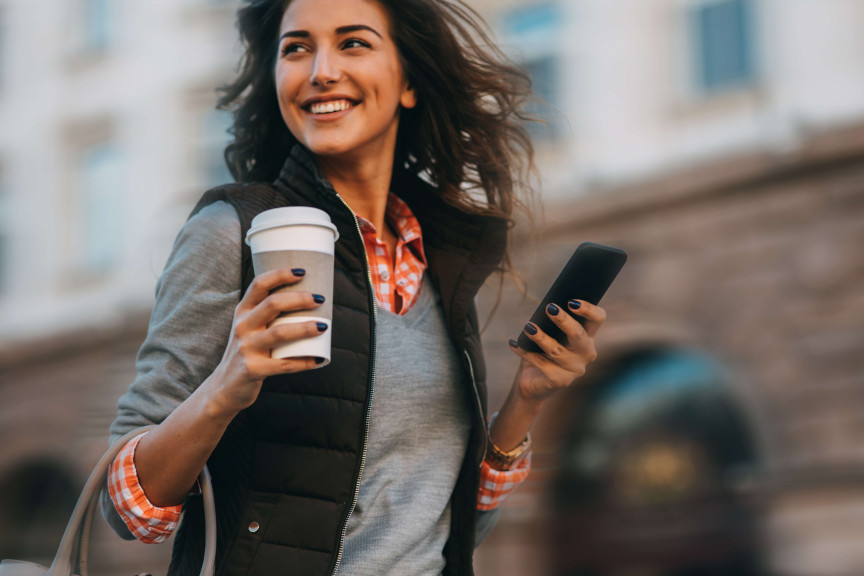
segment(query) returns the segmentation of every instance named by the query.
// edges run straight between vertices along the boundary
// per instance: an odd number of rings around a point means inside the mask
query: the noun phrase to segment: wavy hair
[[[506,58],[490,37],[480,16],[461,0],[376,0],[390,16],[391,30],[407,79],[418,95],[417,107],[401,111],[395,162],[430,178],[445,202],[469,212],[495,214],[511,219],[514,207],[528,208],[535,194],[531,182],[535,174],[533,145],[524,123],[530,119],[525,106],[532,98],[530,77]],[[246,49],[235,81],[220,88],[219,108],[234,111],[233,140],[225,149],[225,160],[237,182],[276,180],[287,155],[296,141],[281,118],[274,81],[279,29],[283,13],[292,0],[246,0],[238,12],[237,26]]]

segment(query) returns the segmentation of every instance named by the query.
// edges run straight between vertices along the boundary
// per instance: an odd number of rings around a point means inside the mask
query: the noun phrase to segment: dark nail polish
[[[325,302],[325,298],[323,295],[317,294],[313,294],[313,298],[316,303],[321,304]]]
[[[318,322],[317,325],[319,332],[323,332],[327,330],[328,326],[327,324],[322,322]]]
[[[575,310],[580,308],[581,307],[581,303],[579,301],[575,300],[571,300],[567,303],[570,308]]]
[[[302,268],[295,268],[291,270],[294,276],[301,277],[305,275],[306,274],[306,270]]]
[[[553,316],[557,316],[560,310],[559,309],[555,304],[550,303],[547,307],[547,312]]]
[[[509,342],[509,346],[514,348],[518,348],[519,346],[517,341],[513,339],[510,339]]]
[[[536,335],[538,331],[536,327],[531,323],[526,323],[524,328],[526,332],[530,335]]]
[[[315,359],[315,363],[320,365],[321,364],[325,362],[325,358],[320,357],[316,357]]]

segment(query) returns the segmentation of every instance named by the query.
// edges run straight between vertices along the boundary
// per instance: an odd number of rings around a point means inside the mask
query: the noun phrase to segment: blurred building
[[[87,473],[107,444],[106,429],[116,413],[116,399],[134,378],[134,355],[145,333],[156,282],[175,235],[203,190],[230,179],[222,157],[231,115],[215,110],[215,88],[231,79],[239,56],[234,21],[236,2],[213,0],[0,0],[0,205],[0,558],[54,554],[49,536],[60,533]],[[169,549],[120,542],[101,525],[96,542],[97,573],[163,573]]]
[[[631,258],[604,301],[610,317],[600,336],[600,360],[580,387],[552,401],[536,430],[535,474],[508,503],[500,526],[480,552],[479,563],[487,574],[552,574],[557,576],[726,574],[851,575],[864,573],[864,452],[862,448],[864,306],[860,297],[864,273],[857,251],[864,235],[864,2],[789,0],[586,0],[567,2],[476,2],[496,30],[505,50],[526,65],[547,105],[536,110],[548,123],[536,131],[546,217],[534,243],[525,236],[522,271],[539,297],[580,242],[587,240],[623,247]],[[502,401],[516,365],[505,345],[519,330],[512,318],[528,318],[535,305],[510,290],[485,335],[492,373]]]
[[[506,504],[501,524],[478,552],[478,575],[651,576],[686,574],[841,576],[864,574],[864,449],[864,361],[864,270],[856,249],[864,237],[864,0],[575,0],[556,2],[474,0],[506,52],[526,66],[546,103],[534,109],[547,123],[535,129],[546,216],[534,239],[520,235],[517,262],[538,297],[581,240],[622,246],[631,259],[603,302],[610,315],[599,341],[601,358],[581,386],[554,399],[535,430],[534,473]],[[69,506],[104,444],[117,399],[134,375],[134,355],[144,333],[156,280],[175,234],[203,189],[228,178],[221,156],[229,120],[214,109],[214,87],[230,79],[239,55],[233,21],[236,2],[209,0],[54,0],[38,3],[4,0],[0,2],[0,277],[0,557],[43,556],[53,551],[36,537],[62,529]],[[501,403],[517,364],[505,345],[534,307],[506,286],[501,307],[485,332],[493,407]],[[160,574],[169,549],[117,542],[103,527],[98,535],[95,574],[147,570]],[[490,283],[481,304],[490,309],[498,286]]]

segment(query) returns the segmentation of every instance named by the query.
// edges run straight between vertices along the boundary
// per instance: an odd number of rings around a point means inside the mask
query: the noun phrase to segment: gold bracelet
[[[529,436],[524,441],[514,449],[507,452],[503,451],[492,442],[491,438],[488,440],[487,451],[485,459],[492,467],[498,470],[509,470],[528,453],[531,447],[531,441]]]

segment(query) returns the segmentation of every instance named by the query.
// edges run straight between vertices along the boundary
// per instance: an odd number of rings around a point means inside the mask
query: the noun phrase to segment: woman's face
[[[275,73],[276,90],[283,119],[294,136],[316,155],[354,160],[385,154],[392,155],[395,148],[400,108],[412,108],[416,103],[415,93],[406,82],[396,46],[390,34],[389,17],[383,7],[373,0],[293,0],[284,13],[280,28],[279,50]]]

